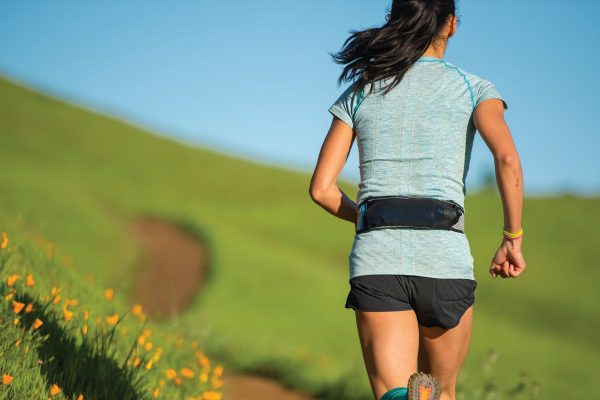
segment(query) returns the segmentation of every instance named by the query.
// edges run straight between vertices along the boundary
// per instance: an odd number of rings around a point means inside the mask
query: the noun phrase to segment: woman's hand
[[[503,278],[517,277],[526,269],[526,264],[521,251],[521,247],[522,237],[520,238],[511,240],[504,238],[502,243],[492,260],[491,266],[489,271],[494,279],[499,275]]]

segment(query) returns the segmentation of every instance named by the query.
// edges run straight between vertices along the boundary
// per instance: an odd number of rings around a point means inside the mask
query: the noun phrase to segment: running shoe
[[[426,374],[422,372],[416,372],[409,377],[408,384],[408,400],[440,400],[441,387],[437,379],[430,374]]]

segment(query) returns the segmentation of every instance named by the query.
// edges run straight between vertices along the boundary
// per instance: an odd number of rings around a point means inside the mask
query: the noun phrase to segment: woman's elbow
[[[312,184],[309,188],[309,193],[310,197],[315,203],[319,204],[323,196],[323,189],[317,186],[313,185]]]

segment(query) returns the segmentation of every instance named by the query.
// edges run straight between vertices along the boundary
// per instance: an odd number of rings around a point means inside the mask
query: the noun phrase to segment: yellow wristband
[[[521,228],[518,232],[514,233],[509,232],[505,230],[503,230],[503,234],[508,237],[511,238],[515,238],[520,237],[523,233],[523,229]]]

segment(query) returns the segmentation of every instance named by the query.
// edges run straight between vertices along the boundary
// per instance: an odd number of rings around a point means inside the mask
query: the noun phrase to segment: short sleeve
[[[354,118],[357,107],[358,101],[358,94],[353,94],[354,85],[350,85],[340,96],[328,110],[331,114],[337,117],[343,121],[347,124],[352,128],[354,127]]]
[[[475,103],[475,108],[480,103],[485,100],[493,98],[497,98],[503,101],[504,109],[508,109],[507,103],[505,99],[501,94],[493,83],[489,81],[484,79],[479,84],[476,88]]]

